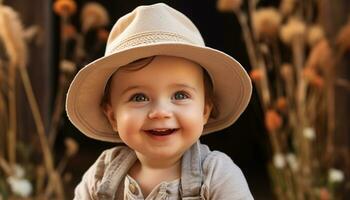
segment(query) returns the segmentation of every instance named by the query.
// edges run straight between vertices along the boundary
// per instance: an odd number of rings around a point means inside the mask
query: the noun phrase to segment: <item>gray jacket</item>
[[[190,149],[186,151],[182,158],[181,180],[175,184],[176,195],[167,192],[167,185],[171,185],[174,189],[174,184],[160,184],[156,194],[152,193],[145,199],[165,199],[169,199],[198,200],[202,199],[209,200],[251,200],[253,199],[244,176],[241,171],[226,154],[216,151],[210,151],[207,146],[196,142]],[[133,150],[127,147],[117,147],[104,151],[94,164],[88,170],[84,175],[81,181],[75,189],[75,195],[74,199],[79,200],[97,199],[102,200],[143,199],[142,194],[136,195],[139,191],[139,187],[127,187],[134,181],[127,178],[127,173],[137,158]]]

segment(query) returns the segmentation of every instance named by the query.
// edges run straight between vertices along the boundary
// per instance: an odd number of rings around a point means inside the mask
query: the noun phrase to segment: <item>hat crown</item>
[[[154,43],[154,44],[175,42],[177,43],[181,42],[201,46],[205,46],[202,36],[192,21],[183,14],[163,3],[153,4],[155,5],[144,6],[140,6],[136,8],[130,13],[119,19],[113,27],[108,38],[105,55],[107,55],[136,46]]]

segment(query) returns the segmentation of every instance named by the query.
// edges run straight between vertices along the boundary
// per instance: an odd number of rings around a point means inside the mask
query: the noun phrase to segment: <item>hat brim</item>
[[[208,123],[204,126],[203,134],[214,132],[226,128],[235,122],[248,105],[251,96],[252,88],[251,81],[247,73],[241,65],[232,57],[218,50],[207,47],[176,43],[158,43],[158,44],[139,46],[114,53],[96,60],[82,68],[77,74],[71,84],[67,94],[66,107],[67,114],[72,123],[83,133],[87,136],[94,139],[111,142],[122,142],[119,136],[112,128],[103,112],[100,105],[101,99],[104,93],[105,86],[110,76],[120,67],[141,58],[157,55],[164,55],[180,57],[193,61],[199,64],[207,70],[213,82],[215,101],[219,115],[214,119],[209,119]]]

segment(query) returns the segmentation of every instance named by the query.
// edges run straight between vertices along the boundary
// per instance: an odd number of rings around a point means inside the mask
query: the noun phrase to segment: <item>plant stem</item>
[[[55,173],[52,155],[52,153],[49,146],[48,140],[46,136],[42,118],[39,110],[37,102],[34,95],[26,68],[21,67],[20,69],[20,73],[23,83],[28,99],[33,116],[40,142],[43,152],[45,166],[48,172],[49,180],[49,185],[54,185],[57,193],[63,193],[63,189],[59,187],[63,184],[57,182],[61,179],[55,178],[53,174]]]
[[[10,163],[5,162],[7,161],[5,160],[4,159],[0,154],[0,166],[3,170],[4,172],[7,176],[11,176],[12,172],[12,170],[9,164]]]
[[[261,69],[264,75],[264,77],[261,82],[261,88],[258,87],[257,89],[260,90],[260,96],[263,107],[263,110],[266,111],[269,106],[270,102],[270,94],[268,84],[266,69],[264,62],[260,62],[256,54],[253,41],[252,34],[249,28],[247,20],[247,16],[240,10],[237,10],[235,13],[242,29],[243,34],[243,38],[245,42],[249,59],[252,68],[255,69]]]
[[[65,91],[63,87],[64,86],[66,81],[62,79],[66,78],[65,77],[65,75],[60,69],[59,71],[59,82],[58,91],[55,98],[55,106],[52,119],[50,124],[49,135],[49,144],[51,148],[52,149],[53,149],[56,138],[58,132],[57,128],[60,121],[63,110],[63,103],[64,93]],[[65,59],[66,53],[67,43],[66,45],[66,40],[61,38],[60,41],[60,46],[59,57],[61,61]],[[69,17],[65,16],[61,16],[60,21],[60,28],[63,29],[69,24]],[[61,65],[61,63],[58,64]]]
[[[67,78],[65,74],[61,73],[60,75],[59,84],[57,95],[55,101],[55,105],[52,119],[51,124],[49,131],[49,142],[51,149],[53,149],[57,135],[58,131],[58,126],[61,119],[62,114],[64,106],[64,98],[65,92],[67,88]]]
[[[8,139],[8,157],[10,165],[13,166],[16,162],[16,138],[17,130],[16,99],[16,67],[14,62],[10,62],[8,68],[8,87],[9,85],[8,94],[9,114],[9,118]]]

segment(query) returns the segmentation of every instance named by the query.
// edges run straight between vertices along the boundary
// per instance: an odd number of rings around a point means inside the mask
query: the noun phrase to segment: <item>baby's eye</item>
[[[179,91],[175,93],[173,98],[176,100],[181,100],[189,98],[189,96],[186,92],[182,91]]]
[[[138,94],[134,94],[130,99],[130,101],[139,102],[147,101],[149,100],[147,96],[141,93],[136,93]]]

